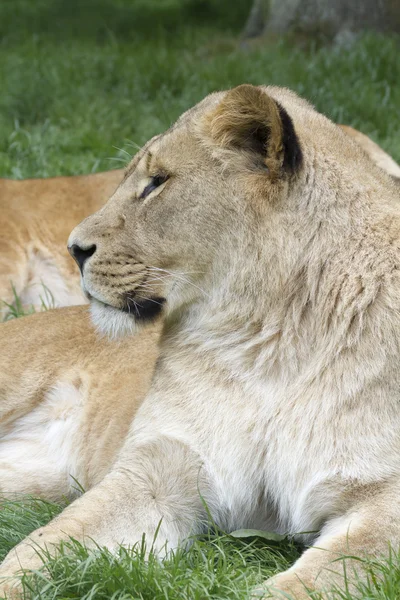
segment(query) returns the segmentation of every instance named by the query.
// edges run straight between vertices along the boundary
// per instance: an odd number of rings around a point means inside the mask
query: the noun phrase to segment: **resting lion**
[[[399,187],[342,130],[289,90],[246,85],[211,95],[185,114],[165,133],[152,139],[132,161],[119,188],[103,208],[73,229],[68,245],[82,272],[82,286],[91,301],[92,318],[99,330],[114,337],[136,334],[132,339],[96,341],[87,323],[87,308],[69,309],[3,325],[7,351],[2,387],[3,433],[2,492],[20,492],[29,477],[41,494],[49,477],[29,461],[34,447],[67,493],[73,494],[70,473],[89,489],[48,525],[37,530],[9,553],[0,570],[1,577],[40,567],[37,546],[56,552],[54,544],[68,537],[114,549],[120,543],[132,545],[145,533],[150,541],[158,527],[157,548],[174,547],[207,525],[207,506],[215,522],[225,530],[249,527],[289,533],[309,546],[291,569],[264,583],[265,598],[307,598],[307,589],[327,593],[332,584],[342,585],[345,570],[350,588],[356,576],[363,577],[363,562],[337,559],[343,556],[385,556],[400,543],[400,418],[399,399],[400,269],[400,220]],[[163,316],[158,358],[150,388],[142,402],[157,353],[157,321]],[[48,360],[34,341],[43,329],[43,343],[52,339]],[[23,343],[26,350],[22,364],[13,358]],[[16,581],[4,582],[3,593]]]
[[[85,299],[80,288],[78,271],[66,251],[66,241],[73,227],[85,217],[101,207],[113,192],[122,179],[122,171],[117,170],[93,175],[17,181],[6,179],[0,179],[0,302],[12,304],[14,299],[13,287],[22,304],[40,307],[43,299],[46,305],[62,306],[83,303]],[[4,305],[0,309],[0,316],[3,309]]]
[[[88,176],[64,177],[18,181],[0,179],[0,315],[7,315],[7,306],[13,303],[15,293],[24,307],[40,309],[43,303],[47,306],[65,306],[79,304],[87,301],[80,288],[79,272],[66,251],[66,241],[72,228],[85,217],[101,207],[113,192],[122,179],[122,170],[117,170]],[[400,180],[400,168],[393,159],[368,137],[351,127],[342,125],[343,130],[355,140],[371,157],[379,166]]]

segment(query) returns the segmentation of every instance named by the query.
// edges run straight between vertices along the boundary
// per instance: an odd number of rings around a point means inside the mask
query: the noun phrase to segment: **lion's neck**
[[[358,191],[350,190],[353,195],[352,201],[341,202],[327,192],[321,197],[314,190],[308,198],[299,199],[306,207],[293,205],[290,211],[273,211],[265,223],[253,226],[251,238],[236,232],[232,244],[221,259],[219,269],[214,269],[214,283],[207,288],[208,296],[186,307],[174,322],[167,323],[164,338],[168,347],[174,347],[180,355],[187,354],[193,362],[202,359],[206,365],[235,377],[276,378],[289,380],[337,369],[339,378],[349,361],[353,361],[354,373],[359,368],[358,382],[363,381],[367,361],[376,364],[380,348],[389,347],[393,337],[393,348],[397,348],[396,336],[398,331],[397,314],[390,306],[399,303],[385,286],[383,274],[388,273],[399,258],[386,238],[388,229],[386,222],[379,228],[372,248],[366,231],[377,218],[375,212],[369,210],[369,202]],[[382,356],[382,366],[387,360]]]
[[[278,375],[282,364],[290,365],[290,369],[294,372],[299,368],[298,360],[301,352],[299,341],[290,330],[290,322],[295,317],[291,312],[298,313],[307,302],[307,294],[300,290],[295,304],[290,296],[294,285],[288,285],[289,293],[282,284],[274,290],[268,274],[262,274],[259,269],[255,269],[255,274],[242,272],[228,281],[223,281],[216,288],[215,293],[186,308],[166,322],[163,339],[164,347],[170,352],[172,348],[179,354],[191,356],[223,371],[224,375],[247,378],[252,374],[257,377]],[[301,272],[297,277],[301,280]]]
[[[363,374],[358,376],[358,381],[368,375],[358,363],[360,356],[364,362],[370,355],[372,364],[378,362],[371,356],[380,351],[370,340],[374,330],[380,335],[389,327],[380,347],[384,348],[397,325],[389,322],[389,316],[382,303],[382,280],[366,270],[362,262],[351,263],[351,249],[343,244],[343,255],[335,249],[327,251],[322,248],[318,254],[312,250],[292,262],[285,278],[280,264],[265,270],[258,263],[253,272],[239,269],[236,275],[221,283],[210,297],[186,308],[177,320],[166,324],[164,336],[165,348],[173,348],[180,355],[187,354],[194,365],[201,360],[209,368],[220,370],[221,376],[247,379],[284,379],[288,382],[334,369],[340,373],[347,360],[354,360],[354,372],[360,367]]]

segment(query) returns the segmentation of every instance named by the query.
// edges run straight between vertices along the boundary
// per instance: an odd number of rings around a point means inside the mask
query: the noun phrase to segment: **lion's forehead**
[[[148,158],[149,153],[154,154],[156,150],[157,146],[157,142],[166,134],[164,133],[155,136],[148,141],[136,154],[132,159],[128,165],[125,170],[124,178],[125,180],[141,166],[143,166],[143,164]]]
[[[149,153],[153,159],[157,159],[159,155],[163,155],[168,152],[168,155],[176,156],[177,160],[185,158],[177,153],[185,143],[195,143],[197,140],[197,131],[196,124],[201,121],[202,117],[220,102],[226,92],[217,92],[209,95],[197,104],[186,111],[165,131],[151,138],[138,152],[133,158],[126,169],[125,174],[125,178],[132,174],[136,170],[144,166],[148,160]]]
[[[187,123],[182,122],[176,124],[152,141],[152,143],[145,148],[131,165],[125,177],[125,182],[129,185],[137,185],[147,178],[165,173],[169,175],[173,175],[184,170],[185,166],[189,168],[193,168],[193,162],[199,166],[205,159],[205,147],[200,143],[195,131]]]

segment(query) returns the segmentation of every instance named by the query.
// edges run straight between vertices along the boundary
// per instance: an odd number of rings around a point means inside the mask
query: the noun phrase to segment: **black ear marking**
[[[301,147],[291,118],[287,112],[280,103],[277,102],[280,117],[282,125],[282,141],[284,153],[283,168],[288,171],[295,172],[301,167],[303,157]]]

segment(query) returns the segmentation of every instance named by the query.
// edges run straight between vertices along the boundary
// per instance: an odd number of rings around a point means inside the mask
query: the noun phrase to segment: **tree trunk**
[[[243,32],[243,38],[249,38],[256,37],[262,34],[265,27],[268,4],[265,0],[254,0],[250,13]]]
[[[333,37],[343,32],[355,32],[363,30],[388,31],[400,31],[400,0],[253,0],[252,8],[243,34],[248,37],[268,32],[282,33],[288,31],[292,31],[311,34],[325,34]]]

